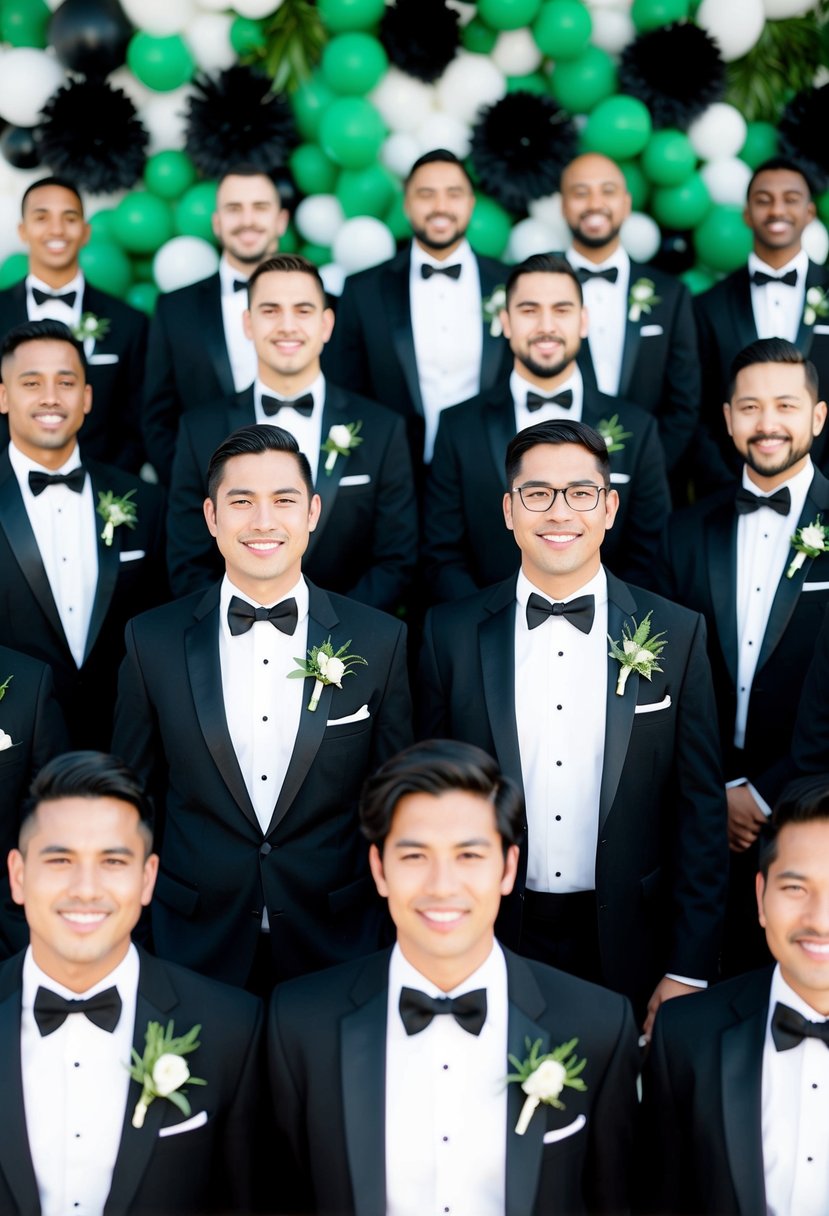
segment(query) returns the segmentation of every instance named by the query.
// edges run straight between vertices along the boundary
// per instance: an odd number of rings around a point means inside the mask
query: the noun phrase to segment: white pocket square
[[[123,551],[120,553],[119,558],[121,562],[128,562],[137,560],[145,557],[146,551],[138,549],[140,550]]]
[[[802,586],[801,591],[824,591],[829,589],[829,582],[805,582]]]
[[[93,354],[89,356],[87,362],[92,365],[97,365],[114,364],[119,362],[119,356],[116,354],[110,354],[102,353],[100,354]]]
[[[158,1133],[159,1138],[172,1136],[191,1131],[205,1125],[208,1121],[208,1115],[206,1111],[202,1110],[197,1114],[179,1123],[161,1128]]]
[[[671,698],[668,693],[660,702],[656,703],[636,705],[635,710],[635,714],[641,714],[659,711],[670,707],[671,703]]]
[[[548,1144],[554,1143],[564,1139],[580,1131],[586,1125],[586,1118],[584,1114],[580,1114],[577,1118],[563,1128],[549,1131],[544,1134],[543,1143]]]
[[[819,324],[815,324],[813,328],[813,333],[817,335],[820,334],[824,335],[829,334],[829,326]]]
[[[657,336],[662,335],[664,331],[662,325],[646,325],[641,327],[640,332],[640,337],[645,338],[643,337]]]
[[[326,726],[337,726],[368,719],[370,716],[368,705],[364,704],[355,713],[339,718],[327,720]]]
[[[631,478],[630,474],[618,473],[610,473],[610,479],[611,483],[620,484],[626,484],[630,482]]]
[[[371,480],[370,475],[366,474],[360,474],[362,475],[345,476],[341,478],[339,483],[341,487],[364,485],[369,484]]]

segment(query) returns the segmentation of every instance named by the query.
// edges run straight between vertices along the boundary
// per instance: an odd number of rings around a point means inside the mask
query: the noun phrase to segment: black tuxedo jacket
[[[607,697],[605,707],[606,733],[596,854],[596,892],[603,977],[608,986],[629,996],[637,1009],[644,1006],[658,980],[667,972],[702,980],[715,974],[727,870],[726,807],[720,764],[711,676],[705,649],[705,624],[701,617],[644,590],[627,586],[608,572],[608,634],[615,640],[652,610],[652,630],[668,634],[661,666],[649,682],[632,673],[621,697],[615,691],[620,666],[608,655]],[[520,744],[516,726],[514,660],[515,578],[463,601],[437,606],[427,616],[419,679],[418,732],[422,737],[448,737],[476,744],[497,758],[503,771],[522,786]],[[505,903],[498,926],[502,937],[512,947],[520,941],[520,914],[527,859],[526,826],[516,891]]]
[[[71,746],[109,750],[118,665],[124,652],[123,631],[128,618],[166,598],[163,527],[163,493],[122,470],[91,460],[84,461],[92,482],[93,500],[97,508],[99,492],[114,491],[118,496],[134,489],[138,520],[134,529],[116,527],[111,547],[100,538],[104,523],[96,513],[92,522],[98,539],[98,579],[84,660],[79,670],[72,657],[8,453],[0,454],[0,634],[9,645],[52,666],[57,696],[70,727]]]
[[[136,473],[144,461],[144,448],[140,425],[144,372],[147,353],[147,320],[143,313],[86,283],[84,289],[82,309],[110,322],[108,333],[95,343],[87,358],[88,366],[87,379],[92,388],[92,410],[85,420],[82,432],[83,450],[88,456]],[[0,292],[0,335],[28,320],[25,281]],[[9,438],[7,417],[3,414],[0,418],[0,444],[5,448]]]
[[[700,373],[691,296],[686,286],[674,277],[649,265],[630,261],[630,286],[643,277],[652,280],[659,303],[636,321],[627,318],[626,323],[618,396],[633,402],[656,417],[669,471],[673,469],[693,438],[699,417]],[[578,361],[587,382],[596,386],[589,336],[582,346]]]
[[[508,386],[442,411],[424,502],[424,559],[430,591],[436,601],[460,598],[510,576],[520,566],[520,553],[504,521],[502,503],[505,486],[504,458],[507,446],[515,433],[514,406]],[[617,414],[624,429],[632,433],[622,451],[611,454],[611,480],[621,499],[615,525],[606,535],[603,554],[611,570],[646,586],[652,578],[654,553],[658,551],[671,502],[656,421],[633,404],[600,394],[585,386],[582,421],[592,426]]]
[[[193,1075],[206,1079],[207,1085],[187,1089],[193,1120],[206,1111],[207,1121],[198,1127],[170,1134],[175,1125],[189,1122],[171,1102],[157,1098],[150,1104],[142,1129],[132,1128],[131,1119],[142,1088],[135,1080],[130,1082],[118,1154],[104,1216],[168,1216],[172,1213],[249,1212],[251,1203],[251,1151],[256,1112],[263,1019],[261,1004],[252,996],[161,961],[139,950],[140,967],[133,1046],[143,1055],[148,1022],[173,1023],[179,1035],[200,1024],[199,1047],[188,1059]],[[0,1210],[20,1216],[40,1216],[40,1204],[24,1119],[20,1040],[23,954],[6,962],[0,970],[0,1082],[4,1096],[0,1119]]]
[[[737,517],[734,505],[735,489],[730,487],[671,517],[668,527],[662,589],[667,596],[705,616],[708,627],[708,646],[714,682],[726,779],[747,777],[771,804],[779,793],[788,765],[793,726],[804,681],[829,601],[829,558],[807,559],[790,580],[785,572],[796,551],[790,550],[784,568],[779,571],[777,588],[762,643],[750,695],[744,750],[740,755],[734,753],[733,736],[737,704],[738,649],[737,618]],[[829,480],[816,471],[797,527],[812,523],[819,514],[829,519]]]
[[[405,658],[405,627],[392,617],[310,585],[308,649],[330,637],[335,651],[346,642],[368,661],[344,679],[342,689],[326,685],[314,714],[303,707],[292,758],[266,834],[259,827],[231,741],[224,710],[219,653],[219,587],[182,599],[132,621],[127,628],[127,653],[120,676],[113,747],[158,794],[161,870],[151,911],[154,943],[159,955],[242,986],[249,976],[266,904],[276,975],[283,979],[365,953],[381,945],[382,911],[367,866],[367,850],[357,826],[357,801],[364,778],[411,741],[411,710]],[[368,706],[369,717],[337,724]]]
[[[814,643],[814,653],[805,678],[791,741],[791,752],[789,768],[784,767],[777,787],[772,792],[776,800],[787,780],[797,776],[825,774],[829,769],[829,614],[824,614],[822,625]]]
[[[316,488],[322,500],[322,512],[303,561],[310,577],[320,585],[385,610],[393,610],[400,601],[414,571],[419,529],[411,463],[403,421],[390,411],[327,382],[321,433],[324,442],[331,426],[361,421],[360,444],[346,457],[338,457],[330,474],[325,472],[326,455],[320,452]],[[209,587],[223,574],[222,558],[205,524],[202,505],[207,493],[206,471],[212,453],[236,428],[256,422],[252,387],[226,401],[182,417],[173,468],[168,515],[168,557],[172,590],[178,596]],[[274,424],[289,428],[291,409],[274,417]]]
[[[640,1188],[645,1198],[644,1209],[657,1213],[716,1214],[720,1216],[756,1216],[766,1210],[761,1124],[762,1064],[772,969],[752,972],[685,999],[665,1002],[658,1012],[644,1078]]]
[[[311,1211],[327,1216],[383,1216],[386,1209],[385,1168],[385,1067],[389,952],[385,952],[277,988],[269,1012],[269,1072],[284,1163],[276,1175],[271,1202],[288,1212]],[[528,1042],[541,1041],[543,1053],[578,1036],[578,1055],[586,1057],[586,1092],[564,1091],[565,1111],[544,1104],[537,1109],[523,1137],[513,1133],[525,1095],[518,1084],[510,1085],[506,1133],[506,1216],[528,1216],[532,1213],[622,1212],[628,1208],[628,1159],[635,1108],[636,1036],[629,1003],[607,991],[506,951],[509,1007],[508,1051],[524,1059]],[[543,1143],[545,1133],[565,1129],[569,1132],[556,1142]],[[584,1117],[582,1128],[571,1126]],[[504,1074],[511,1071],[505,1056]]]

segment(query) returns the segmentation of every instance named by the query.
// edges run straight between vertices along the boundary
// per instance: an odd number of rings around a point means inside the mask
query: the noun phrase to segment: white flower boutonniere
[[[99,502],[97,512],[105,522],[105,526],[101,536],[108,548],[112,546],[114,530],[117,526],[125,525],[132,530],[135,526],[137,521],[137,506],[131,500],[136,491],[132,489],[122,496],[117,496],[111,490],[105,493],[99,491]]]
[[[580,1075],[586,1066],[586,1058],[579,1060],[573,1053],[578,1043],[577,1037],[560,1045],[548,1054],[540,1055],[542,1040],[536,1040],[533,1044],[527,1037],[525,1044],[529,1054],[523,1062],[511,1054],[507,1057],[515,1070],[506,1077],[507,1083],[518,1082],[527,1096],[515,1128],[516,1135],[524,1135],[535,1110],[540,1103],[550,1104],[558,1109],[566,1109],[559,1096],[565,1086],[584,1093],[588,1087]]]
[[[616,695],[623,695],[627,679],[633,670],[650,681],[653,672],[663,670],[657,661],[667,642],[662,640],[665,636],[664,632],[651,635],[651,613],[649,611],[632,634],[627,623],[623,628],[623,635],[621,645],[608,636],[611,647],[609,655],[619,662],[620,669],[616,687]]]
[[[821,518],[819,514],[813,523],[797,530],[791,538],[791,545],[797,551],[787,570],[787,577],[792,578],[797,570],[801,569],[806,557],[815,558],[819,557],[829,549],[829,528],[821,523]]]
[[[311,697],[307,709],[312,712],[316,711],[323,687],[330,684],[342,689],[342,677],[352,673],[351,669],[357,665],[367,665],[367,661],[359,655],[345,653],[351,643],[350,639],[334,653],[330,636],[325,642],[308,650],[308,660],[294,658],[299,668],[288,673],[288,678],[303,678],[312,677],[315,681]]]
[[[632,433],[625,431],[619,422],[618,413],[607,420],[603,419],[598,422],[596,429],[607,445],[608,454],[624,450],[624,440],[632,437]]]
[[[196,1024],[185,1036],[174,1037],[174,1024],[171,1020],[164,1030],[158,1022],[150,1022],[145,1033],[145,1048],[143,1057],[132,1047],[133,1064],[128,1067],[131,1078],[142,1085],[142,1092],[132,1117],[132,1127],[142,1128],[148,1107],[155,1098],[165,1098],[174,1103],[185,1116],[189,1116],[191,1108],[188,1100],[181,1090],[186,1085],[207,1085],[205,1080],[191,1076],[188,1065],[183,1057],[199,1048],[198,1036],[201,1026]]]
[[[829,300],[827,300],[827,293],[820,286],[812,286],[806,290],[803,320],[807,326],[813,326],[818,318],[824,318],[829,316]]]
[[[650,278],[640,278],[630,288],[628,300],[628,319],[633,322],[638,322],[643,314],[650,314],[653,308],[661,302],[661,298],[655,294],[655,283]]]
[[[10,735],[6,732],[0,729],[0,752],[13,746],[13,741]]]
[[[6,693],[9,685],[12,679],[14,678],[13,675],[9,675],[4,682],[0,686],[0,700],[2,700]]]
[[[502,336],[503,330],[499,313],[506,308],[506,290],[504,285],[497,285],[489,296],[482,299],[483,320],[488,323],[490,335],[494,337]]]
[[[348,456],[351,450],[363,442],[362,437],[357,437],[363,422],[334,425],[330,428],[328,437],[320,449],[328,455],[324,466],[326,474],[330,475],[333,470],[338,456]]]
[[[83,312],[79,323],[72,328],[73,335],[78,341],[83,342],[87,340],[94,342],[100,341],[109,331],[111,323],[108,318],[100,318],[91,312]]]

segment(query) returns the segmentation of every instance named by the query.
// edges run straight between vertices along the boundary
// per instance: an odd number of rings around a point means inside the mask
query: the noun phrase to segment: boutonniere
[[[199,1048],[198,1035],[202,1026],[196,1025],[184,1036],[174,1037],[174,1023],[170,1021],[165,1030],[158,1022],[150,1022],[145,1033],[145,1048],[143,1057],[132,1047],[133,1064],[128,1066],[131,1078],[142,1085],[142,1092],[132,1117],[132,1127],[142,1128],[148,1107],[155,1098],[167,1098],[187,1117],[192,1109],[187,1098],[181,1090],[186,1085],[207,1085],[205,1080],[191,1076],[188,1065],[183,1057]]]
[[[488,297],[483,298],[482,303],[483,320],[489,324],[489,332],[492,337],[500,337],[503,332],[500,316],[501,311],[506,308],[506,290],[504,285],[498,285]]]
[[[136,491],[132,489],[122,496],[117,496],[111,491],[105,492],[99,491],[99,503],[96,511],[106,523],[101,536],[107,547],[111,547],[114,535],[114,529],[119,526],[125,525],[131,529],[135,527],[137,520],[137,506],[131,500]]]
[[[330,428],[328,437],[320,449],[328,454],[324,465],[326,474],[330,475],[335,465],[338,456],[348,457],[352,449],[363,442],[362,438],[358,435],[363,422],[334,425]]]
[[[657,660],[668,642],[660,640],[666,636],[664,632],[651,635],[651,613],[649,611],[632,634],[629,625],[624,624],[621,645],[608,636],[611,647],[609,656],[619,661],[620,669],[616,687],[616,695],[623,695],[628,676],[634,671],[651,681],[653,671],[663,671]]]
[[[508,1058],[515,1071],[506,1077],[507,1083],[518,1082],[527,1096],[520,1113],[515,1129],[517,1135],[525,1134],[533,1113],[539,1104],[544,1103],[561,1110],[566,1108],[559,1096],[565,1086],[584,1093],[588,1088],[580,1075],[586,1066],[586,1058],[578,1060],[574,1052],[578,1042],[577,1037],[560,1045],[547,1055],[539,1055],[543,1040],[539,1039],[532,1043],[527,1037],[525,1044],[529,1054],[523,1062],[511,1053]]]
[[[72,327],[73,336],[80,342],[90,340],[94,343],[104,338],[109,331],[111,323],[109,319],[100,317],[91,312],[84,312],[78,324]]]
[[[2,700],[6,693],[9,685],[13,678],[13,674],[8,676],[4,682],[0,686],[0,700]]]
[[[618,413],[607,420],[603,419],[598,422],[596,429],[607,445],[608,454],[624,450],[624,440],[632,437],[632,433],[624,430],[618,419]]]
[[[808,326],[813,326],[818,318],[824,318],[829,316],[829,300],[827,300],[827,293],[820,286],[812,286],[806,290],[803,318],[804,323]]]
[[[325,642],[308,650],[308,660],[294,658],[299,668],[288,673],[288,678],[303,678],[312,677],[315,681],[311,698],[307,707],[309,711],[315,712],[324,686],[332,684],[341,689],[343,676],[351,673],[351,669],[357,665],[367,665],[367,660],[357,654],[346,654],[351,639],[334,652],[330,636]]]
[[[655,283],[650,278],[640,278],[630,288],[628,300],[628,319],[633,322],[638,322],[643,314],[650,314],[653,308],[661,302],[661,298],[655,294]]]
[[[801,569],[806,557],[815,558],[819,557],[829,549],[829,527],[822,525],[820,514],[813,523],[802,527],[794,533],[791,539],[791,545],[796,550],[796,554],[789,566],[786,573],[788,578],[792,578],[797,570]]]

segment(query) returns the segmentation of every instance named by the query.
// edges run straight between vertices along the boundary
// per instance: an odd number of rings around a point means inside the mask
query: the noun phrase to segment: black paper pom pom
[[[45,104],[37,131],[41,161],[56,174],[68,176],[81,188],[93,193],[108,193],[133,186],[140,177],[145,164],[148,133],[138,118],[134,105],[124,92],[98,80],[77,80],[59,88]]]
[[[650,111],[655,128],[676,127],[683,130],[712,103],[723,97],[726,86],[726,68],[715,43],[704,30],[690,23],[675,23],[640,35],[623,50],[618,70],[620,90],[643,101]]]
[[[458,13],[446,6],[445,0],[397,0],[397,5],[387,9],[380,22],[379,37],[392,63],[405,73],[426,82],[431,82],[438,78],[455,56],[459,44]]]
[[[528,202],[548,195],[557,189],[562,169],[576,153],[576,136],[574,124],[552,98],[517,90],[484,110],[473,131],[471,153],[472,166],[483,190],[511,212],[520,213],[526,211]]]
[[[797,161],[809,178],[814,192],[821,192],[826,189],[829,178],[829,145],[826,138],[826,133],[829,126],[829,84],[818,88],[811,88],[798,93],[785,107],[779,125],[780,148],[781,153]]]
[[[218,177],[229,168],[245,162],[273,174],[284,164],[290,151],[298,141],[290,106],[283,96],[272,92],[270,80],[263,74],[245,66],[236,65],[213,77],[201,75],[197,78],[194,91],[189,100],[186,128],[186,150],[196,166],[206,177]]]

